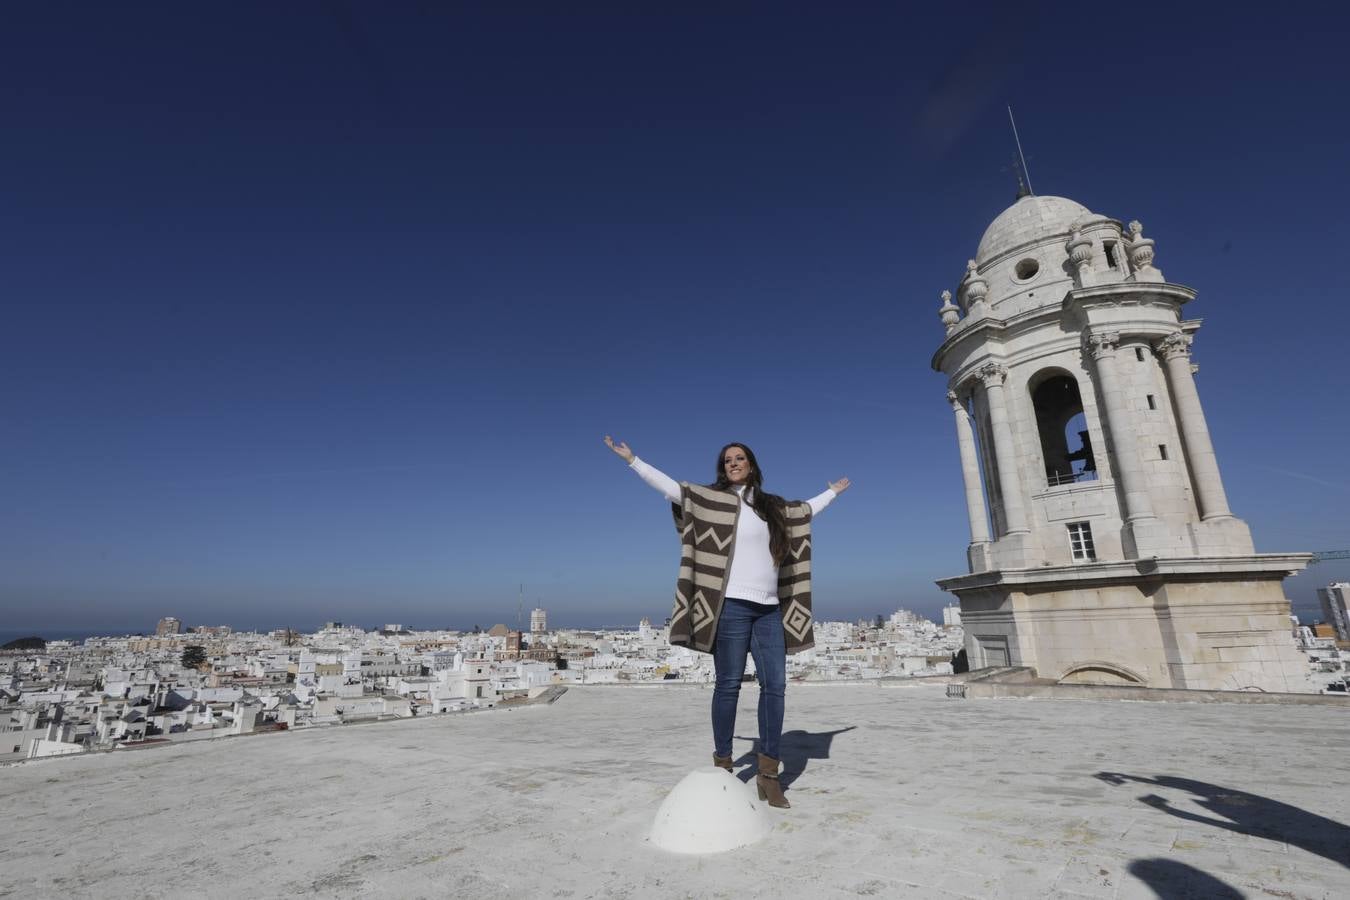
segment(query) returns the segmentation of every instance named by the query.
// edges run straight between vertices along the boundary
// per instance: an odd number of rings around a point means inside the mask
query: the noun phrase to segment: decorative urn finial
[[[973,315],[982,315],[985,310],[985,298],[988,293],[988,281],[978,274],[976,260],[970,259],[967,264],[964,293],[966,309]]]
[[[943,301],[943,305],[939,310],[939,315],[948,335],[954,330],[960,319],[960,312],[958,307],[952,303],[952,295],[950,291],[943,290],[940,296]]]
[[[1148,281],[1161,282],[1163,278],[1153,265],[1154,257],[1154,240],[1142,236],[1142,225],[1138,220],[1134,220],[1129,223],[1130,236],[1128,250],[1130,260],[1135,276],[1135,281]]]
[[[1067,248],[1070,260],[1074,270],[1074,274],[1078,288],[1092,285],[1091,265],[1093,244],[1091,239],[1083,236],[1080,225],[1075,222]]]

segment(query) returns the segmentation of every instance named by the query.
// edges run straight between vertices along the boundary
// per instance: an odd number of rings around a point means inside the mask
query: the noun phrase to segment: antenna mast
[[[1031,196],[1035,196],[1028,170],[1015,123],[1015,121],[1010,104],[1007,108],[1019,156],[1021,168],[1021,176],[1025,178],[1027,191]]]

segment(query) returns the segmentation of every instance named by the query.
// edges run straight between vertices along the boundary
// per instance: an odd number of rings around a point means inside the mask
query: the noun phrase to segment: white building
[[[990,224],[953,297],[944,290],[940,316],[947,333],[931,364],[947,377],[970,527],[969,573],[937,582],[959,597],[971,668],[1021,664],[1057,681],[1123,683],[1176,688],[1298,690],[1304,664],[1292,641],[1282,580],[1310,563],[1310,553],[1256,554],[1248,528],[1230,509],[1198,394],[1189,352],[1200,322],[1182,313],[1197,292],[1166,280],[1154,263],[1154,243],[1135,221],[1128,228],[1065,198],[1023,195]]]
[[[531,622],[530,627],[531,633],[536,635],[541,634],[547,631],[547,612],[542,608],[533,608],[531,615]]]
[[[1337,641],[1350,641],[1350,610],[1346,609],[1347,600],[1350,600],[1350,582],[1337,582],[1318,588],[1318,599],[1322,601],[1322,615],[1335,632]]]
[[[1322,607],[1326,622],[1333,627],[1337,640],[1350,642],[1350,612],[1347,608],[1347,603],[1350,599],[1350,582],[1331,583],[1317,591]]]

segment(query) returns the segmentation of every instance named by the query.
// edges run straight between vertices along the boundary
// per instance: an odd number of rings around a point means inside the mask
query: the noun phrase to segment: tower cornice
[[[1064,312],[1076,307],[1084,310],[1107,307],[1155,306],[1176,310],[1196,297],[1197,291],[1179,284],[1126,282],[1068,290],[1059,307],[1045,306],[1019,313],[1005,319],[987,313],[978,317],[967,317],[955,326],[935,352],[931,360],[932,370],[941,371],[941,361],[953,348],[973,338],[979,340],[999,340],[1039,324],[1044,320],[1057,318]]]
[[[942,372],[941,363],[945,356],[964,342],[971,340],[992,342],[996,343],[1042,324],[1046,320],[1058,320],[1062,314],[1061,307],[1045,306],[1022,312],[1005,319],[986,314],[979,318],[965,318],[949,335],[935,352],[930,362],[932,370]]]
[[[1096,286],[1072,289],[1066,295],[1062,305],[1065,310],[1075,307],[1087,309],[1103,306],[1155,305],[1178,308],[1194,299],[1198,293],[1193,289],[1179,284],[1158,283],[1121,282]]]
[[[1053,589],[1067,583],[1090,585],[1137,582],[1140,577],[1166,577],[1170,580],[1194,579],[1208,581],[1218,577],[1228,580],[1255,579],[1279,579],[1299,573],[1312,562],[1313,553],[1272,553],[1215,557],[1151,558],[1061,566],[1043,566],[1020,569],[1002,569],[940,579],[936,583],[945,591],[973,590],[1008,585],[1022,588]]]

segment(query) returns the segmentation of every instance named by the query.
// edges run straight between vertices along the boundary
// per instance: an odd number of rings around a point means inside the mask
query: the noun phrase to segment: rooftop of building
[[[1049,700],[954,700],[936,686],[791,685],[783,753],[791,810],[770,810],[777,826],[763,842],[728,853],[694,858],[670,855],[648,842],[648,831],[663,796],[692,768],[709,764],[708,689],[670,686],[572,688],[552,705],[228,739],[148,750],[33,762],[0,769],[0,801],[18,827],[6,829],[0,896],[282,896],[307,892],[332,897],[821,897],[866,895],[925,898],[1350,897],[1350,837],[1343,786],[1350,778],[1350,710],[1335,707]],[[755,689],[742,694],[739,735],[753,734]]]

